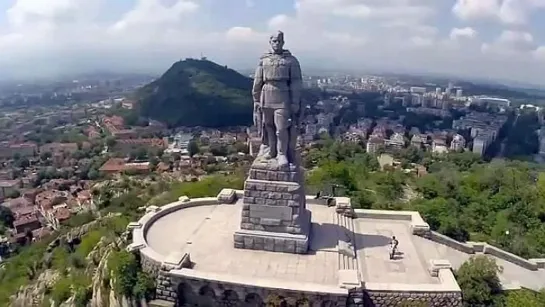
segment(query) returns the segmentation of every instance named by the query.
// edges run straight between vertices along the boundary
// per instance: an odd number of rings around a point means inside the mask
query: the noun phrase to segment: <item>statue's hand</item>
[[[254,124],[255,126],[259,126],[261,122],[261,107],[258,103],[254,103],[254,107],[253,118]]]

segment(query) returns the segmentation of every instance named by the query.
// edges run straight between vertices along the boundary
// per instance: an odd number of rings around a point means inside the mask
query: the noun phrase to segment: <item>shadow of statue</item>
[[[310,242],[310,250],[313,251],[336,248],[339,240],[351,243],[358,249],[387,246],[390,244],[391,238],[383,235],[368,234],[364,234],[353,232],[340,225],[329,223],[317,224],[319,223],[312,223],[312,228]],[[365,242],[362,246],[359,242]]]

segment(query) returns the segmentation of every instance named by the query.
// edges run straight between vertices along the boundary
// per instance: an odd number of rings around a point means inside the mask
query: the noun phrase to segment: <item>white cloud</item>
[[[452,10],[455,15],[459,18],[464,20],[484,18],[496,17],[500,9],[500,5],[498,0],[458,0],[452,9]]]
[[[506,24],[526,24],[530,15],[540,8],[545,8],[545,1],[541,0],[457,0],[452,9],[453,13],[459,18],[463,20],[481,19],[494,18]]]
[[[545,46],[540,46],[535,50],[533,54],[534,56],[537,60],[545,62]]]
[[[224,14],[212,13],[218,11],[217,6],[226,5],[224,0],[133,0],[135,5],[125,12],[105,18],[113,4],[105,0],[17,0],[6,14],[8,24],[0,40],[0,72],[33,74],[98,69],[141,70],[162,70],[178,59],[203,54],[218,62],[237,67],[251,67],[268,47],[268,35],[275,30],[285,30],[287,48],[300,58],[303,68],[312,66],[346,69],[371,68],[392,70],[443,72],[466,75],[485,75],[491,72],[498,76],[505,75],[525,79],[541,78],[545,84],[545,61],[537,61],[544,58],[545,42],[538,42],[530,25],[526,25],[527,31],[505,31],[496,38],[486,37],[492,28],[481,29],[478,23],[469,23],[481,19],[496,20],[490,25],[499,26],[498,20],[507,23],[522,23],[533,12],[527,8],[543,7],[545,0],[458,0],[452,10],[440,0],[296,0],[295,11],[280,11],[256,23],[255,19],[242,17],[232,18]],[[443,20],[453,13],[465,21],[461,27],[449,29]],[[262,8],[256,0],[246,1],[232,1],[243,10],[250,6],[256,12]],[[513,69],[497,72],[497,61],[511,61]],[[258,12],[267,17],[267,12]]]
[[[247,27],[231,27],[226,33],[226,37],[229,41],[236,42],[255,42],[260,40],[264,41],[266,38],[266,34],[260,33],[255,31],[251,28]]]
[[[412,37],[411,36],[411,41],[414,46],[419,47],[428,47],[433,45],[434,43],[432,39],[424,37],[416,36]]]
[[[161,25],[165,26],[170,25],[175,25],[181,22],[184,15],[193,13],[200,7],[197,3],[185,0],[178,0],[173,5],[169,6],[164,5],[160,0],[138,0],[138,1],[135,7],[124,15],[122,19],[117,22],[113,25],[112,30],[117,31],[121,31],[130,30],[131,27],[141,29]]]
[[[467,27],[463,28],[453,28],[450,33],[450,39],[453,40],[457,40],[463,38],[468,38],[473,39],[471,38],[476,38],[478,34],[476,30],[470,27]]]
[[[533,52],[537,49],[537,45],[534,41],[534,37],[529,32],[506,30],[501,33],[501,34],[494,42],[490,43],[484,43],[481,50],[485,53],[489,53],[498,55],[517,56],[525,56]]]

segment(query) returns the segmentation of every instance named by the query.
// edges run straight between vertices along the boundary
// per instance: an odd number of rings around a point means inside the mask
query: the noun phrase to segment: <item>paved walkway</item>
[[[376,219],[354,219],[356,235],[356,246],[358,249],[359,265],[363,280],[367,282],[382,283],[402,283],[406,284],[439,283],[438,279],[431,277],[427,270],[427,266],[423,262],[420,253],[423,252],[415,247],[412,240],[412,235],[409,228],[409,223],[405,221],[382,220]],[[395,235],[399,242],[398,254],[394,260],[389,260],[389,244],[392,236]]]

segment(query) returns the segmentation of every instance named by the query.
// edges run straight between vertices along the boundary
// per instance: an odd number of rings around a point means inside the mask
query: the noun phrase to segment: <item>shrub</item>
[[[501,294],[501,285],[497,274],[501,272],[502,268],[498,266],[494,260],[486,256],[476,256],[471,258],[463,264],[456,273],[456,278],[461,289],[465,306],[501,306],[500,300],[502,299]]]
[[[67,300],[71,295],[71,283],[70,279],[66,278],[60,278],[55,284],[51,292],[51,297],[57,305]]]

